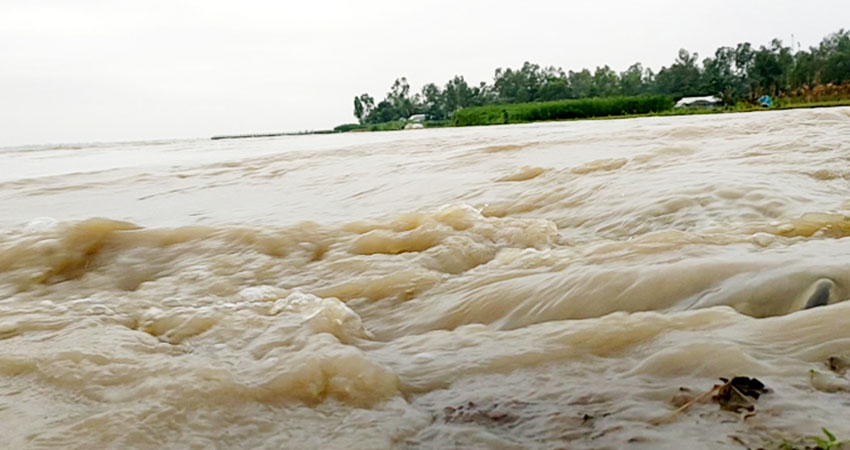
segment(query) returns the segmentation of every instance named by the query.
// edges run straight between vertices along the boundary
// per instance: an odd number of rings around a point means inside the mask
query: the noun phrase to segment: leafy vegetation
[[[395,123],[414,114],[425,114],[429,121],[451,121],[456,124],[468,124],[469,120],[485,123],[504,123],[504,111],[508,114],[508,122],[580,117],[592,117],[583,111],[599,110],[599,115],[611,115],[599,98],[614,98],[613,103],[607,105],[621,113],[632,110],[614,106],[624,101],[621,97],[648,96],[667,96],[675,98],[691,95],[718,95],[729,107],[741,103],[753,104],[764,93],[779,98],[779,103],[790,105],[800,102],[840,101],[850,98],[850,31],[841,30],[825,37],[818,45],[807,50],[784,46],[777,38],[768,45],[755,48],[749,43],[740,43],[733,47],[722,47],[700,63],[698,54],[681,49],[672,64],[656,72],[637,63],[618,73],[606,65],[593,70],[567,71],[555,66],[544,67],[528,62],[518,69],[496,68],[492,84],[471,85],[461,76],[455,76],[441,86],[434,83],[427,83],[419,93],[412,93],[406,77],[397,79],[383,100],[377,102],[367,93],[354,98],[354,114],[360,125]],[[465,118],[457,118],[458,110],[486,107]],[[592,99],[586,106],[555,101]],[[537,102],[544,106],[515,105]],[[381,129],[396,129],[383,124]]]
[[[815,436],[810,436],[805,439],[792,439],[794,440],[783,439],[780,443],[771,445],[769,443],[765,448],[776,448],[780,450],[838,450],[846,447],[849,441],[845,440],[840,440],[826,428],[820,428],[825,437]],[[812,442],[815,444],[808,444]]]
[[[364,128],[364,126],[360,124],[342,124],[335,127],[334,127],[333,131],[336,132],[346,132],[360,129]]]
[[[829,431],[825,428],[822,428],[822,432],[823,432],[827,439],[816,436],[810,438],[816,443],[818,449],[825,450],[829,450],[839,448],[843,445],[844,442],[839,440]]]
[[[398,120],[377,123],[359,124],[345,124],[334,127],[333,132],[366,131],[389,131],[402,130],[407,124],[407,122]],[[451,124],[447,121],[427,121],[422,124],[425,128],[437,127],[442,127]]]
[[[461,109],[453,114],[452,125],[459,126],[525,122],[547,120],[567,119],[642,114],[667,110],[671,109],[673,105],[672,98],[665,96],[637,96],[633,97],[617,97],[554,101],[534,103],[523,103],[474,107]]]

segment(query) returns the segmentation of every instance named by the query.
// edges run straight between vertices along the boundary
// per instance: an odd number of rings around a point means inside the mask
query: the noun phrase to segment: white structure
[[[426,119],[426,115],[424,114],[416,114],[412,115],[406,119],[409,122],[415,122],[420,123],[425,121]]]
[[[722,100],[715,96],[703,96],[701,97],[685,97],[679,100],[675,105],[676,108],[683,107],[705,107],[718,106],[722,105]]]

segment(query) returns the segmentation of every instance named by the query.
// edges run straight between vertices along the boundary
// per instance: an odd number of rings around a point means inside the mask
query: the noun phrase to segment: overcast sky
[[[779,0],[693,1],[628,0],[562,1],[268,1],[170,0],[164,1],[0,0],[0,145],[205,137],[217,134],[286,131],[329,128],[353,120],[352,99],[363,91],[382,98],[396,77],[406,76],[416,91],[427,82],[442,84],[457,73],[471,82],[491,81],[495,67],[517,67],[526,61],[573,70],[607,64],[619,71],[638,61],[655,70],[673,61],[679,47],[698,52],[701,60],[719,46],[747,41],[760,46],[776,36],[789,43],[792,35],[805,47],[817,44],[824,35],[850,25],[850,2],[845,0],[804,2]]]

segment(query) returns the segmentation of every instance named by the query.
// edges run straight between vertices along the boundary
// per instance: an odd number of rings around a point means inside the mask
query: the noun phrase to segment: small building
[[[722,106],[722,100],[715,96],[703,96],[699,97],[684,97],[674,104],[676,108],[704,108]]]
[[[425,122],[426,120],[426,115],[424,114],[414,114],[412,115],[405,120],[408,122],[414,122],[418,123]]]

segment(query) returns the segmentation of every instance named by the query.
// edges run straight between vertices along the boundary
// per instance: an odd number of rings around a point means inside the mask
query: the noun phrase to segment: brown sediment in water
[[[850,231],[846,176],[850,114],[846,108],[767,113],[538,124],[401,133],[290,137],[280,139],[107,145],[84,149],[5,151],[0,206],[0,417],[9,447],[136,448],[234,447],[241,448],[672,448],[753,448],[819,434],[822,426],[841,437],[849,437],[850,380],[844,367],[850,336]],[[725,378],[756,377],[772,390],[750,404],[726,390],[735,408],[723,410],[707,396],[660,422]]]

